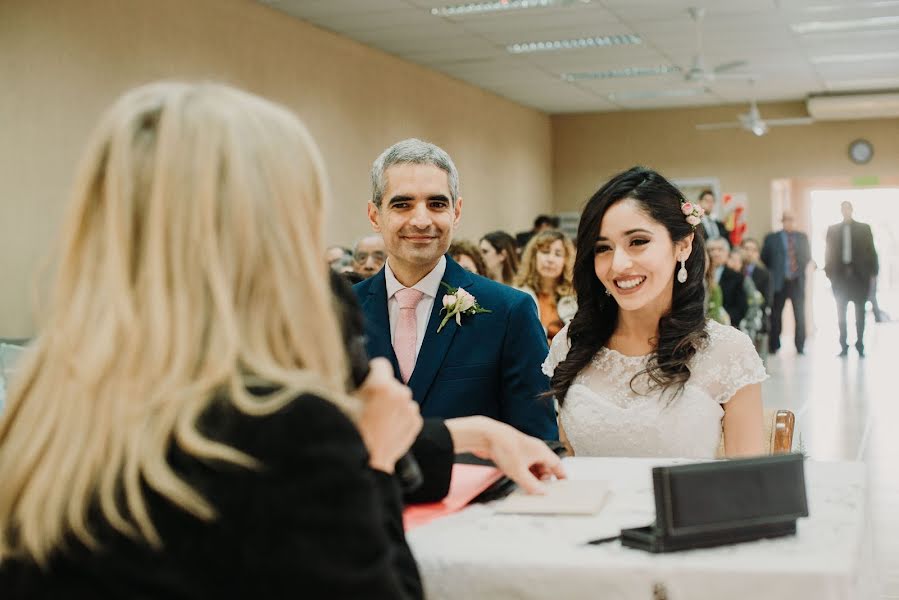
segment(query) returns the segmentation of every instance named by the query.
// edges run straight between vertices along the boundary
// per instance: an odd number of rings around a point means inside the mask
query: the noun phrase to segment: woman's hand
[[[395,379],[391,364],[385,358],[376,358],[370,361],[370,372],[355,394],[364,402],[363,414],[356,424],[370,455],[369,463],[372,468],[388,473],[393,473],[397,460],[405,454],[416,438],[422,426],[422,420],[418,405],[413,399],[410,389]]]
[[[544,493],[545,487],[541,482],[555,477],[561,479],[566,478],[566,474],[558,456],[548,448],[546,444],[540,440],[522,433],[508,425],[482,416],[472,416],[445,420],[445,424],[450,432],[456,453],[470,452],[481,458],[489,459],[511,479],[529,493],[534,494]]]

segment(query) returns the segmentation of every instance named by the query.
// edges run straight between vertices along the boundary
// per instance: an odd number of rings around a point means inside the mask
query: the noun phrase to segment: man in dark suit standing
[[[706,242],[715,279],[722,291],[722,301],[724,309],[729,315],[732,326],[739,329],[748,308],[748,303],[743,282],[744,276],[726,266],[728,255],[728,247],[725,239],[714,239]]]
[[[761,259],[769,269],[773,291],[773,298],[770,321],[769,352],[774,355],[781,347],[780,338],[782,328],[782,315],[786,300],[789,299],[792,305],[795,324],[795,333],[794,340],[797,353],[803,354],[806,334],[805,313],[805,273],[807,265],[811,258],[808,238],[806,234],[795,230],[795,217],[792,212],[785,211],[782,216],[783,230],[767,234],[762,245]]]
[[[705,232],[705,236],[707,241],[719,239],[723,239],[729,250],[730,246],[729,233],[723,222],[713,217],[716,207],[716,201],[714,193],[711,189],[706,189],[700,192],[698,201],[705,214],[701,218],[701,223]]]
[[[846,313],[849,301],[855,305],[857,337],[855,346],[860,356],[864,357],[865,306],[869,293],[872,278],[878,274],[879,264],[870,226],[852,219],[853,208],[851,202],[845,201],[840,205],[844,222],[829,227],[826,238],[825,261],[825,273],[831,283],[837,306],[841,351],[839,356],[845,357],[848,353]]]
[[[385,356],[393,365],[396,376],[408,384],[425,417],[449,418],[482,414],[507,423],[540,439],[559,439],[553,403],[543,395],[550,387],[541,367],[549,348],[532,299],[524,293],[462,269],[446,253],[462,212],[463,200],[458,195],[458,173],[449,155],[437,146],[411,138],[386,149],[372,167],[372,198],[367,207],[372,228],[383,235],[388,257],[383,270],[353,287],[366,318],[367,349],[370,356]],[[467,310],[446,320],[454,301]]]

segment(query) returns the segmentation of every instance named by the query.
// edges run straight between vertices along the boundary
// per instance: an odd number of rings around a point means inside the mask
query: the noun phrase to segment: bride
[[[560,404],[559,426],[562,440],[575,455],[616,456],[715,457],[723,431],[726,457],[757,455],[763,452],[761,383],[767,375],[750,339],[742,331],[705,319],[704,256],[700,206],[687,202],[677,188],[653,170],[635,167],[612,178],[587,203],[579,226],[574,281],[579,309],[572,322],[556,335],[543,369],[552,379],[552,392]]]

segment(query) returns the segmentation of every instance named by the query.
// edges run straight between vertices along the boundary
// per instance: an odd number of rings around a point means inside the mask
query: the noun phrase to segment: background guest
[[[454,239],[450,245],[448,253],[463,268],[471,272],[482,276],[486,276],[486,267],[482,258],[481,253],[478,247],[468,240]]]
[[[728,237],[728,231],[724,223],[713,216],[716,214],[716,199],[714,193],[711,189],[705,189],[699,193],[698,201],[704,212],[701,221],[704,230],[706,241],[724,239],[729,249],[730,243]]]
[[[825,260],[825,273],[831,283],[836,302],[839,327],[840,357],[848,355],[846,311],[850,301],[854,304],[856,317],[856,341],[855,346],[860,356],[864,356],[865,307],[869,295],[872,278],[876,277],[879,269],[878,257],[873,241],[870,225],[853,220],[853,205],[845,200],[841,205],[843,219],[842,223],[829,226],[826,237]]]
[[[480,241],[479,246],[487,271],[487,276],[496,281],[508,285],[512,285],[519,266],[519,257],[514,238],[504,231],[494,231],[484,235]]]
[[[329,267],[336,272],[341,272],[346,268],[352,268],[353,263],[351,250],[338,245],[334,245],[327,248],[325,256],[326,256],[326,261]]]
[[[748,303],[744,288],[744,279],[743,275],[727,267],[726,263],[729,254],[727,242],[721,238],[706,242],[706,246],[710,259],[712,276],[721,289],[722,294],[723,306],[730,318],[731,325],[739,329],[740,325],[747,311]]]
[[[534,221],[532,230],[516,234],[516,243],[519,249],[523,249],[534,235],[543,231],[550,229],[558,229],[560,222],[559,217],[542,214],[536,217]]]
[[[539,233],[530,240],[524,251],[518,273],[515,280],[515,286],[531,296],[538,308],[540,320],[546,330],[548,339],[552,339],[560,329],[572,319],[577,311],[577,302],[572,282],[575,257],[575,248],[570,239],[558,230],[548,230]]]
[[[723,305],[723,298],[721,289],[715,279],[714,273],[707,246],[704,250],[706,257],[704,274],[705,278],[706,296],[706,313],[707,317],[723,325],[731,325],[730,318]]]
[[[770,271],[773,294],[770,319],[769,352],[775,354],[781,347],[782,315],[787,298],[791,301],[795,325],[794,343],[798,354],[803,354],[806,334],[805,309],[805,273],[807,265],[811,258],[809,242],[806,234],[795,229],[795,216],[791,211],[785,211],[782,215],[783,230],[770,233],[764,238],[761,254],[761,259]]]
[[[386,247],[383,239],[381,235],[369,235],[358,240],[354,248],[353,256],[355,272],[365,278],[371,277],[382,269],[387,257]]]

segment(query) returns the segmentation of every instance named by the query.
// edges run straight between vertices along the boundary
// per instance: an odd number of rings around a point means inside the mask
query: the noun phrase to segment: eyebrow
[[[409,202],[414,201],[414,197],[410,195],[399,195],[389,198],[388,205],[398,202]],[[446,195],[440,194],[436,194],[427,197],[427,201],[444,201],[448,203],[451,201]]]
[[[633,229],[625,231],[623,235],[631,235],[637,233],[643,233],[647,234],[652,235],[652,232],[644,229],[636,228],[638,229]],[[598,236],[596,241],[608,241],[608,238],[602,236]]]

